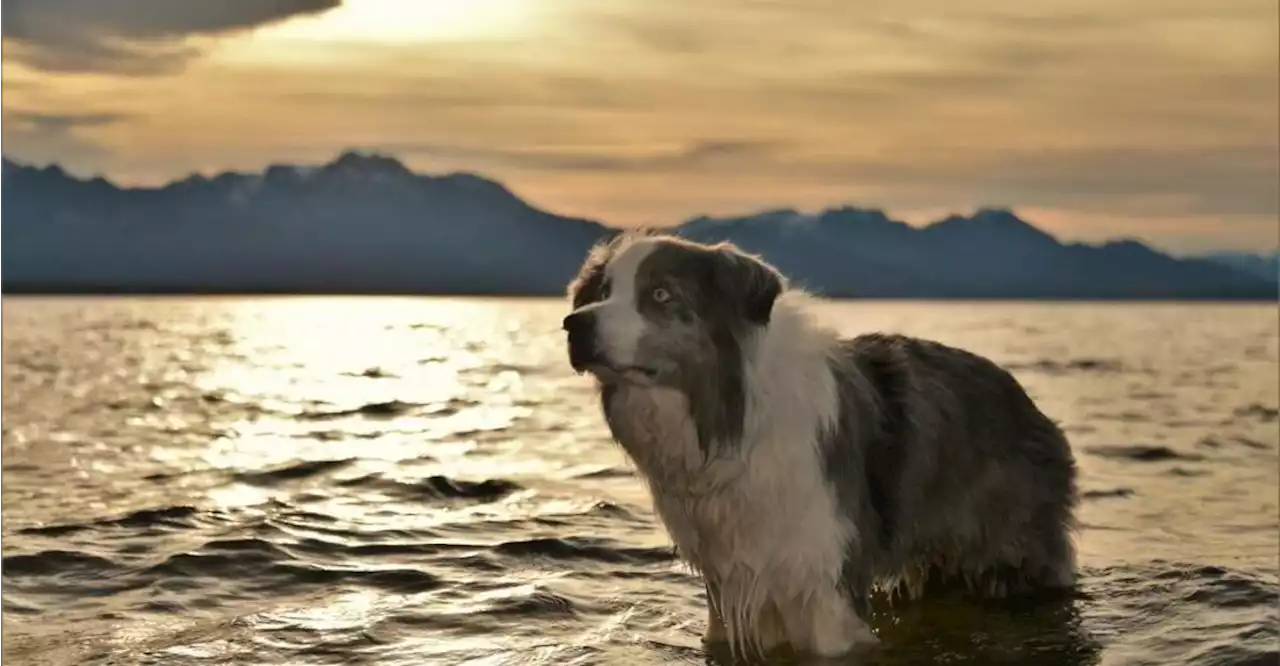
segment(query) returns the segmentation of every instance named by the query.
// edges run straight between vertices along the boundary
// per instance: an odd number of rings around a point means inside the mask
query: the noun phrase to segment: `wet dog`
[[[704,579],[709,603],[707,642],[728,642],[734,652],[760,654],[780,646],[823,656],[837,656],[877,640],[867,623],[867,600],[875,585],[920,594],[927,571],[953,576],[980,594],[998,596],[1043,588],[1067,588],[1074,583],[1073,514],[1077,499],[1075,462],[1065,437],[1009,373],[982,357],[937,343],[899,335],[871,334],[845,339],[815,321],[809,311],[810,299],[767,263],[728,244],[704,245],[664,235],[622,235],[593,249],[569,288],[573,311],[563,321],[572,368],[595,376],[609,429],[648,483],[656,511],[680,554]]]

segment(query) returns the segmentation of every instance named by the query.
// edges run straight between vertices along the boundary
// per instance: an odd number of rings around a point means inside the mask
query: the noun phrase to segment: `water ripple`
[[[608,436],[590,385],[564,366],[559,302],[450,299],[18,299],[4,307],[3,561],[4,659],[39,666],[248,663],[420,665],[618,664],[725,663],[724,655],[704,651],[705,596],[698,578],[677,560],[651,509],[643,484]],[[1280,620],[1280,573],[1275,554],[1278,488],[1275,372],[1280,346],[1274,308],[1175,306],[868,304],[833,304],[819,314],[845,331],[906,329],[1002,358],[1071,437],[1081,471],[1080,586],[1064,598],[985,604],[943,593],[915,602],[876,600],[871,622],[884,643],[865,662],[877,666],[941,663],[1037,666],[1275,664]]]

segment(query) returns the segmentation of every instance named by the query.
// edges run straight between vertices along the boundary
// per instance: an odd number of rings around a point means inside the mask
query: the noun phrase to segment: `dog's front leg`
[[[856,612],[854,603],[844,594],[835,588],[799,601],[789,607],[788,630],[792,637],[792,643],[795,648],[823,658],[841,657],[859,647],[876,645],[879,641],[866,622]]]
[[[708,644],[719,644],[727,642],[728,636],[718,607],[719,603],[718,590],[709,582],[704,580],[704,586],[706,591],[707,607],[707,627],[703,636],[703,643]]]
[[[721,587],[704,580],[708,601],[708,613],[707,628],[702,640],[708,647],[725,646],[740,657],[751,655],[762,657],[781,646],[788,644],[787,628],[781,609],[773,599],[766,596],[756,604],[744,606],[744,599],[734,595],[726,608]],[[726,625],[725,612],[731,613],[731,622]]]

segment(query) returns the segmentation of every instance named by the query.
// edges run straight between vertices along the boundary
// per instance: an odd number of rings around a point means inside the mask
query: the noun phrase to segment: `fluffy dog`
[[[781,645],[820,656],[838,656],[876,639],[866,621],[869,595],[876,584],[919,594],[928,571],[954,576],[980,594],[997,596],[1043,588],[1066,588],[1074,584],[1073,514],[1077,499],[1075,462],[1063,433],[1035,405],[1013,376],[982,357],[937,343],[899,335],[869,334],[847,339],[816,323],[807,311],[808,296],[791,288],[777,269],[729,244],[705,245],[664,235],[622,235],[593,249],[569,288],[573,311],[563,321],[572,368],[595,375],[609,429],[648,483],[657,513],[681,555],[704,579],[710,604],[706,642],[727,641],[735,653],[761,654]]]

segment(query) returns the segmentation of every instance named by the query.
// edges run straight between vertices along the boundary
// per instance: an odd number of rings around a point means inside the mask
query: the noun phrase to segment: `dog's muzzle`
[[[603,359],[598,349],[596,318],[593,312],[585,312],[580,311],[569,314],[563,321],[562,327],[568,334],[568,346],[571,366],[577,372],[582,372],[592,365],[599,365],[603,363]]]

